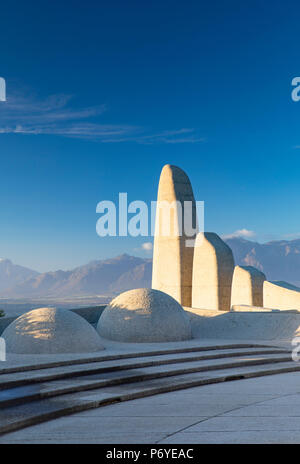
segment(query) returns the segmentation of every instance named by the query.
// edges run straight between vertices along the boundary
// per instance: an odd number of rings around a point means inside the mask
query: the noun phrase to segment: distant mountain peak
[[[119,259],[117,260],[126,259],[132,259],[137,258],[126,253],[122,253],[124,254],[121,254],[115,257],[114,259]]]
[[[38,272],[35,271],[22,266],[13,264],[12,261],[6,258],[0,258],[0,291],[4,290],[11,287],[23,282],[29,278],[37,276]]]

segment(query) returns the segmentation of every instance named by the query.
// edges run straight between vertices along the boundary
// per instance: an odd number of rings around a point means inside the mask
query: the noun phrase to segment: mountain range
[[[84,265],[69,271],[65,271],[59,270],[55,272],[37,273],[30,275],[31,270],[28,270],[28,277],[21,280],[18,275],[18,279],[15,283],[13,276],[10,280],[10,284],[0,290],[0,296],[7,298],[35,298],[39,297],[52,298],[57,298],[75,296],[98,295],[113,295],[129,289],[141,287],[147,287],[151,284],[152,260],[140,258],[124,254],[115,258],[104,260],[96,260]],[[4,272],[2,272],[0,267],[0,283]],[[13,265],[9,260],[7,266]]]
[[[56,298],[85,295],[100,295],[111,296],[132,288],[151,287],[152,260],[124,254],[114,258],[103,260],[96,260],[72,270],[41,273],[16,265],[7,259],[0,259],[0,298],[32,298],[47,297]],[[300,287],[300,239],[289,241],[274,241],[262,244],[241,238],[232,238],[224,241],[232,248],[236,264],[253,266],[264,272],[269,281],[285,281]]]
[[[244,265],[253,266],[264,272],[268,280],[273,281],[285,281],[300,287],[300,239],[290,240],[271,241],[263,244],[240,238],[233,238],[225,240],[232,250],[237,265]]]

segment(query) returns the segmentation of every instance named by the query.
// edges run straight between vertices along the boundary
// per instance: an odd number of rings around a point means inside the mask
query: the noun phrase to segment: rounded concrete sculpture
[[[265,275],[260,271],[254,267],[250,266],[235,266],[233,277],[232,285],[231,302],[231,306],[238,305],[247,305],[252,306],[263,307],[263,286],[266,279]]]
[[[231,289],[234,267],[234,261],[232,252],[230,248],[216,233],[206,232],[197,235],[194,251],[193,278],[192,297],[192,308],[208,309],[226,311],[230,311],[231,295]]]
[[[2,335],[6,342],[7,351],[12,353],[25,354],[47,354],[74,353],[95,352],[104,349],[101,343],[100,338],[96,330],[84,319],[80,316],[68,310],[52,308],[39,308],[26,313],[22,315],[11,323],[4,331]]]
[[[162,170],[159,182],[156,210],[156,217],[153,259],[152,288],[163,291],[175,298],[178,302],[184,306],[191,306],[192,286],[193,251],[193,243],[196,237],[197,230],[196,207],[192,187],[188,177],[179,167],[170,165],[165,165]]]
[[[274,282],[264,281],[263,291],[264,307],[277,309],[284,310],[294,310],[292,309],[300,310],[300,288],[286,282]]]
[[[158,290],[144,288],[140,288],[124,292],[114,299],[111,302],[104,310],[98,322],[97,329],[100,335],[105,338],[121,342],[166,342],[187,340],[192,338],[190,321],[188,317],[180,304],[170,296]]]

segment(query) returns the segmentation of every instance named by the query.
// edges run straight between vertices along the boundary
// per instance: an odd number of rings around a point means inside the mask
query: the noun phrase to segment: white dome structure
[[[110,303],[104,310],[98,322],[97,331],[102,337],[116,341],[123,342],[139,342],[143,343],[154,342],[166,342],[187,340],[192,338],[190,321],[182,307],[178,302],[166,293],[152,289],[142,288],[124,292],[110,302]]]
[[[4,331],[2,335],[6,342],[7,352],[22,354],[46,354],[75,353],[96,352],[104,349],[101,343],[99,335],[96,331],[85,319],[71,311],[62,309],[50,308],[40,308],[28,312],[22,315],[11,323]]]

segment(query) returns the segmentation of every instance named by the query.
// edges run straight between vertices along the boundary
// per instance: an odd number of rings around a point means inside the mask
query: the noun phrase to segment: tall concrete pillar
[[[231,300],[231,306],[236,305],[245,305],[263,307],[263,286],[266,279],[265,275],[257,269],[251,266],[235,266],[233,277]]]
[[[234,267],[234,260],[232,252],[230,248],[217,234],[209,232],[197,234],[194,252],[192,291],[192,307],[196,308],[229,311],[231,300],[231,289]]]
[[[159,182],[157,202],[155,231],[153,261],[152,288],[162,291],[170,295],[179,302],[182,306],[191,306],[192,284],[193,254],[193,245],[189,247],[196,237],[196,229],[193,235],[189,236],[190,232],[186,236],[184,222],[185,215],[190,222],[190,226],[196,228],[196,207],[191,184],[187,175],[180,168],[170,165],[165,165],[162,170]]]

